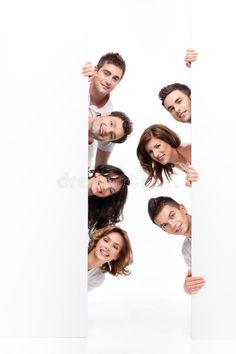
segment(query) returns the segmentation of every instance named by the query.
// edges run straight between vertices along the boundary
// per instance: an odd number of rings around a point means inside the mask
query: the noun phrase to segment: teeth
[[[100,251],[103,256],[108,257],[109,257],[109,255],[106,251],[102,250]]]

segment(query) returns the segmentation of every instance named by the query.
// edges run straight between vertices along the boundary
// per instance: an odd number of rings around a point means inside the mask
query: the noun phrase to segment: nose
[[[105,82],[106,80],[106,84],[111,85],[112,81],[112,77],[106,77]]]
[[[176,226],[175,220],[169,220],[169,223],[171,230],[174,230]]]
[[[158,158],[159,155],[159,151],[155,149],[153,151],[153,156],[156,158]]]
[[[178,113],[181,111],[181,107],[178,105],[174,105],[175,112]]]

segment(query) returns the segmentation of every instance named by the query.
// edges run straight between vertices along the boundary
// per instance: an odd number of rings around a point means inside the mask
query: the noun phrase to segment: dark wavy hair
[[[180,208],[180,204],[170,197],[162,196],[158,196],[160,197],[152,198],[150,199],[148,203],[148,213],[153,223],[155,224],[154,218],[158,215],[166,205],[170,205],[178,209]]]
[[[144,172],[148,174],[148,178],[145,182],[145,186],[152,187],[159,183],[159,185],[163,185],[163,172],[168,181],[171,181],[171,178],[174,173],[173,168],[175,164],[169,163],[163,165],[159,162],[153,160],[147,152],[146,150],[146,146],[153,137],[161,140],[169,144],[173,148],[175,149],[179,147],[181,143],[180,137],[173,131],[167,127],[160,124],[156,124],[149,127],[145,130],[141,136],[137,149],[136,153],[140,163]]]
[[[120,54],[119,53],[109,52],[101,57],[98,62],[96,66],[98,70],[102,67],[105,63],[112,64],[118,67],[122,70],[122,74],[121,79],[122,79],[125,73],[126,69],[126,65],[124,60]]]
[[[128,185],[130,185],[130,181],[129,179],[120,168],[110,165],[100,165],[95,168],[96,169],[89,171],[93,174],[88,178],[93,178],[97,172],[106,177],[110,179],[119,180],[121,183],[121,189],[117,192],[107,197],[103,198],[93,195],[88,197],[88,227],[90,232],[95,229],[97,229],[113,224],[115,224],[123,219],[123,211],[124,205],[126,201],[128,192]]]
[[[113,232],[119,233],[122,237],[124,241],[124,245],[121,249],[118,258],[109,262],[104,263],[100,268],[105,273],[107,272],[115,276],[120,274],[125,276],[130,275],[131,271],[125,267],[129,266],[133,261],[133,255],[130,241],[127,232],[123,230],[117,226],[114,225],[95,230],[91,235],[91,238],[89,242],[88,249],[88,254],[94,248],[95,248],[97,243],[101,238],[106,236]]]
[[[159,91],[159,98],[162,102],[163,107],[164,105],[164,101],[167,96],[173,91],[178,90],[185,94],[191,99],[191,89],[186,85],[178,83],[173,83],[175,84],[171,84],[164,87]]]

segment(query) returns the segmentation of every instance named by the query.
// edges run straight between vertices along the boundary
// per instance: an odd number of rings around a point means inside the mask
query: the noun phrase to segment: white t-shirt
[[[90,167],[94,167],[94,158],[97,148],[101,150],[102,151],[111,152],[113,149],[115,144],[111,142],[103,142],[94,140],[92,144],[88,144],[88,166]],[[115,111],[114,110],[111,100],[110,101],[110,97],[107,102],[103,107],[99,108],[94,105],[89,105],[88,110],[88,116],[96,117],[98,114]]]
[[[99,267],[97,267],[88,271],[88,291],[90,291],[99,286],[104,282],[105,278],[105,274],[103,273]]]
[[[183,244],[182,249],[182,253],[185,261],[188,266],[191,267],[191,239],[190,237],[186,237]]]

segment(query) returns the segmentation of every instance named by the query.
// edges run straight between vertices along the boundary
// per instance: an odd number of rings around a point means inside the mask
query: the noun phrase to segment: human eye
[[[161,225],[162,230],[166,231],[165,230],[167,225],[166,223]]]
[[[116,82],[120,81],[119,80],[119,78],[115,76],[114,78],[113,76],[113,81]]]
[[[179,104],[183,101],[182,100],[181,98],[178,98],[176,102]]]
[[[116,250],[120,249],[119,248],[119,246],[117,245],[113,245],[113,248]]]
[[[156,144],[155,147],[156,149],[160,148],[161,144]]]
[[[104,236],[103,241],[107,243],[108,242],[108,238],[106,236],[105,238]]]
[[[173,219],[175,215],[174,211],[173,213],[172,211],[169,216],[171,220],[172,219]]]
[[[110,73],[108,72],[110,71],[104,70],[103,71],[103,72],[105,76],[109,76]]]

